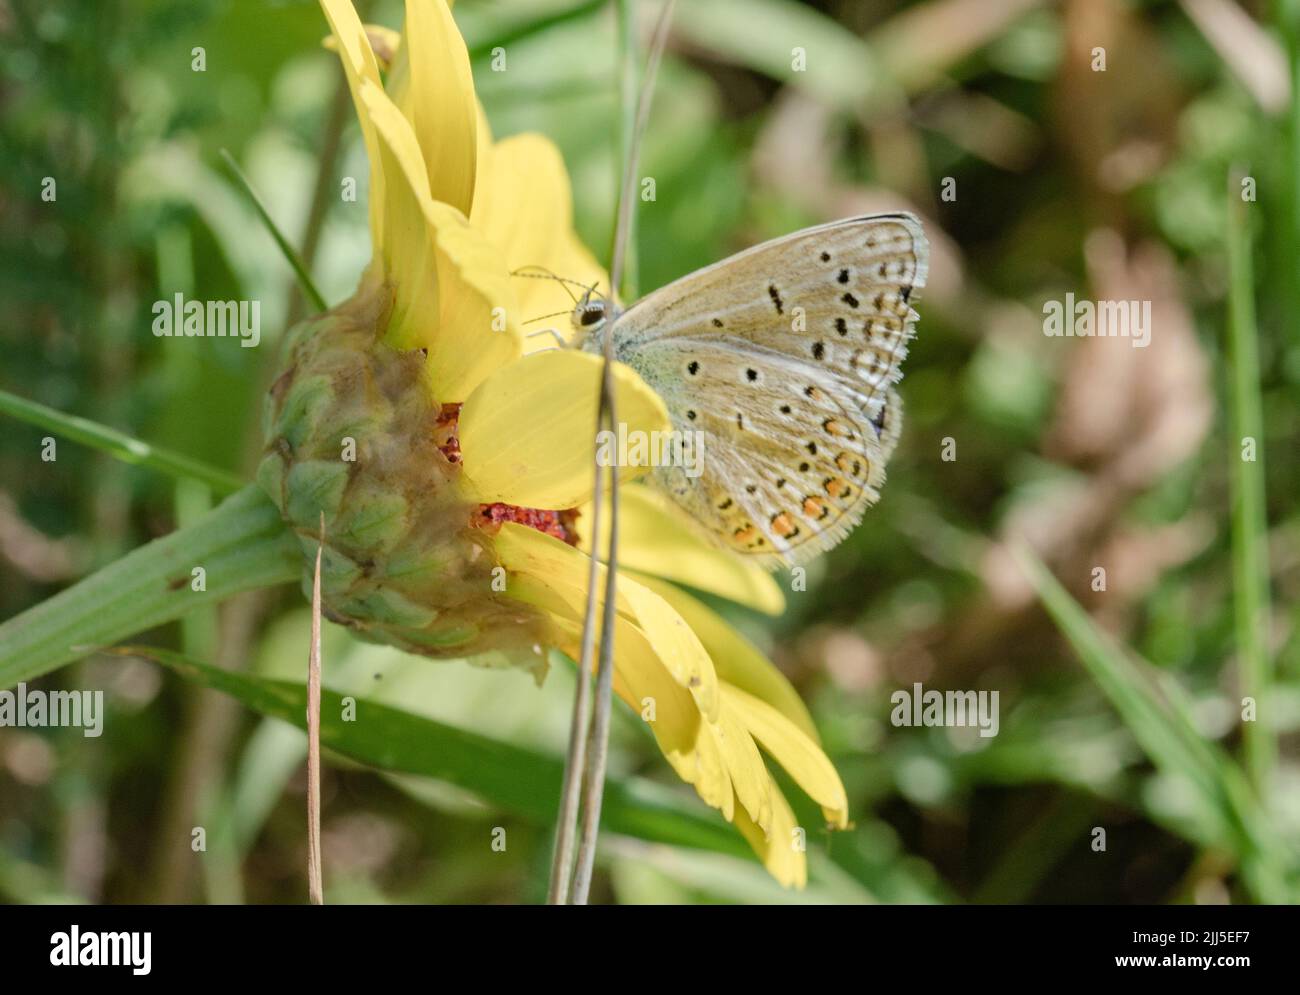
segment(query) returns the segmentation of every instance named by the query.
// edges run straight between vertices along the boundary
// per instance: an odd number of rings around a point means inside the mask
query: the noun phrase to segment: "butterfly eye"
[[[579,319],[582,327],[589,327],[598,323],[604,319],[605,315],[604,305],[600,304],[590,304],[583,308]]]

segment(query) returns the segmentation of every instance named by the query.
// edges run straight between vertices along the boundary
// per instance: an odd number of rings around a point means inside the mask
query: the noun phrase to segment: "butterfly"
[[[838,220],[767,241],[672,282],[623,310],[612,300],[588,289],[573,311],[577,348],[602,354],[609,335],[615,359],[630,366],[664,401],[676,433],[701,433],[702,471],[692,475],[679,465],[656,466],[646,481],[679,505],[716,542],[772,568],[799,565],[840,543],[877,499],[902,425],[902,401],[895,388],[918,315],[913,306],[928,273],[928,244],[918,218],[900,212]]]

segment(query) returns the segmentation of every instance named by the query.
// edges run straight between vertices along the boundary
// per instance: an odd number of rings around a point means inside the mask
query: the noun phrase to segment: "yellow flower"
[[[349,0],[321,0],[350,86],[370,162],[370,225],[375,255],[353,299],[293,332],[288,362],[268,401],[268,449],[258,476],[313,557],[322,513],[327,537],[323,601],[329,616],[372,637],[427,655],[468,657],[494,650],[526,654],[548,644],[577,657],[592,537],[581,532],[593,488],[592,447],[601,359],[578,351],[526,349],[523,321],[571,308],[571,297],[559,281],[511,276],[528,266],[599,287],[607,278],[573,232],[569,183],[560,154],[545,137],[526,133],[494,143],[473,89],[467,51],[444,0],[408,0],[403,35],[363,27]],[[614,689],[647,723],[672,767],[745,835],[771,873],[783,884],[801,886],[807,877],[801,835],[790,806],[765,765],[760,746],[819,804],[829,825],[847,825],[846,793],[797,694],[775,667],[708,608],[666,580],[685,583],[775,614],[784,604],[769,574],[699,540],[654,493],[633,483],[623,489]],[[632,431],[666,431],[670,424],[662,402],[634,372],[620,364],[615,369],[619,418]],[[357,452],[355,465],[338,460],[350,439]],[[629,478],[645,468],[623,467]]]

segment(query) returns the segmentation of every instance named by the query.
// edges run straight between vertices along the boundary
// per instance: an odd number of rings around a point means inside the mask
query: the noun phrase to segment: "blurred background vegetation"
[[[780,665],[808,701],[851,798],[852,831],[810,835],[811,886],[799,895],[773,886],[735,835],[678,784],[632,715],[617,723],[610,821],[595,897],[617,901],[1145,902],[1287,900],[1300,857],[1300,614],[1300,407],[1300,119],[1288,68],[1297,64],[1295,4],[1229,0],[680,0],[641,161],[658,197],[640,205],[640,288],[645,291],[756,241],[837,216],[904,207],[923,215],[932,245],[931,279],[902,389],[908,417],[882,502],[773,620],[713,602]],[[0,0],[0,388],[249,476],[260,445],[260,397],[275,363],[280,330],[306,312],[289,269],[219,155],[228,148],[307,260],[328,301],[346,298],[370,255],[364,209],[338,201],[339,178],[368,172],[336,57],[320,48],[326,22],[312,0]],[[0,900],[300,902],[305,894],[304,737],[295,727],[152,663],[98,655],[43,679],[39,686],[106,689],[106,734],[0,728]],[[550,836],[544,785],[563,751],[573,674],[558,666],[540,691],[527,674],[436,664],[358,643],[328,627],[325,686],[414,713],[369,745],[387,773],[331,755],[324,773],[324,865],[331,902],[535,902],[544,895]],[[560,143],[572,176],[579,230],[607,258],[615,201],[617,35],[609,4],[566,0],[462,0],[455,7],[495,135],[539,129]],[[0,438],[0,619],[9,617],[209,506],[214,495],[61,439],[56,463],[39,460],[45,429],[6,418]],[[250,679],[302,680],[309,622],[297,589],[246,595],[146,638]],[[1243,805],[1234,808],[1232,776],[1201,791],[1141,708],[1161,698],[1134,675],[1182,689],[1179,721],[1220,761],[1241,751],[1242,672],[1250,663],[1267,725]],[[154,300],[184,296],[262,301],[263,346],[214,339],[202,350],[149,333]],[[914,683],[1001,692],[1001,732],[892,727],[889,694]],[[1152,301],[1153,342],[1044,337],[1041,305],[1065,296]],[[1087,612],[1073,614],[1060,591],[1056,626],[1010,550],[1029,544]],[[1272,839],[1274,890],[1243,877],[1233,836]],[[1258,405],[1261,461],[1243,465],[1239,441]],[[400,28],[400,2],[358,3],[364,19]],[[1273,603],[1258,640],[1249,639],[1252,597]],[[1262,515],[1233,496],[1266,482]],[[191,852],[191,827],[206,827],[207,853]],[[1239,177],[1254,179],[1258,200],[1241,204]],[[489,66],[495,46],[507,50],[505,73]],[[57,178],[57,200],[41,199],[43,178]],[[792,71],[793,47],[807,50],[806,71]],[[1107,829],[1106,852],[1093,851],[1094,826]],[[1106,633],[1088,668],[1086,642]]]

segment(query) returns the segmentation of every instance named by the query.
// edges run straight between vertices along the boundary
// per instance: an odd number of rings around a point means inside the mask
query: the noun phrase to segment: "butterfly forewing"
[[[908,214],[849,219],[801,231],[760,245],[683,278],[649,295],[618,318],[612,329],[616,356],[636,369],[663,398],[678,432],[703,432],[703,473],[693,478],[678,466],[658,469],[650,481],[677,501],[720,543],[775,565],[800,563],[839,542],[876,498],[901,425],[901,403],[894,389],[917,315],[911,307],[927,276],[927,246],[919,221]]]
[[[886,388],[897,381],[917,314],[912,307],[928,275],[928,247],[918,219],[908,214],[897,214],[843,220],[797,232],[754,247],[676,281],[645,297],[617,320],[616,342],[632,348],[645,339],[735,337],[822,365],[855,386],[873,416]]]

